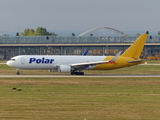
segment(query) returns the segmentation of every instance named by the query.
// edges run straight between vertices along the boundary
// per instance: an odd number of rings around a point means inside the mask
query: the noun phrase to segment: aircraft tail
[[[148,37],[148,33],[149,34],[147,30],[146,34],[142,34],[130,47],[120,56],[128,57],[132,58],[137,59],[139,58],[141,54],[146,41]]]

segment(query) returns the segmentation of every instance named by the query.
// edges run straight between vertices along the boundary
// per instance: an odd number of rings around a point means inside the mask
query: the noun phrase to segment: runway
[[[160,73],[159,75],[148,75],[145,74],[141,75],[0,75],[0,78],[83,78],[87,77],[92,78],[90,77],[95,78],[95,77],[100,78],[102,77],[107,78],[115,78],[113,77],[117,78],[118,77],[122,78],[125,77],[123,78],[129,77],[127,78],[132,77],[160,77]]]

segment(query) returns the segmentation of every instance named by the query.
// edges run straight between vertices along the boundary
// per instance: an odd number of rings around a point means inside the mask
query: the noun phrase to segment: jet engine
[[[71,72],[71,66],[67,65],[60,65],[58,68],[58,72],[64,73],[68,73]]]

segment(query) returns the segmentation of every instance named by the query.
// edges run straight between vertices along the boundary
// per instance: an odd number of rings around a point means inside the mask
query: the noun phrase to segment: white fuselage
[[[62,56],[46,55],[19,55],[21,56],[17,56],[10,59],[12,60],[7,61],[7,65],[8,65],[15,68],[20,69],[46,69],[50,70],[53,69],[57,69],[57,66],[60,65],[68,65],[76,63],[82,63],[98,61],[102,61],[107,57],[105,56]]]

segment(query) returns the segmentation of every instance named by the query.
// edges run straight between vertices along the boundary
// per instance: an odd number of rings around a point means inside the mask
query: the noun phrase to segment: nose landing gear
[[[16,69],[17,73],[17,75],[20,75],[20,69]]]

